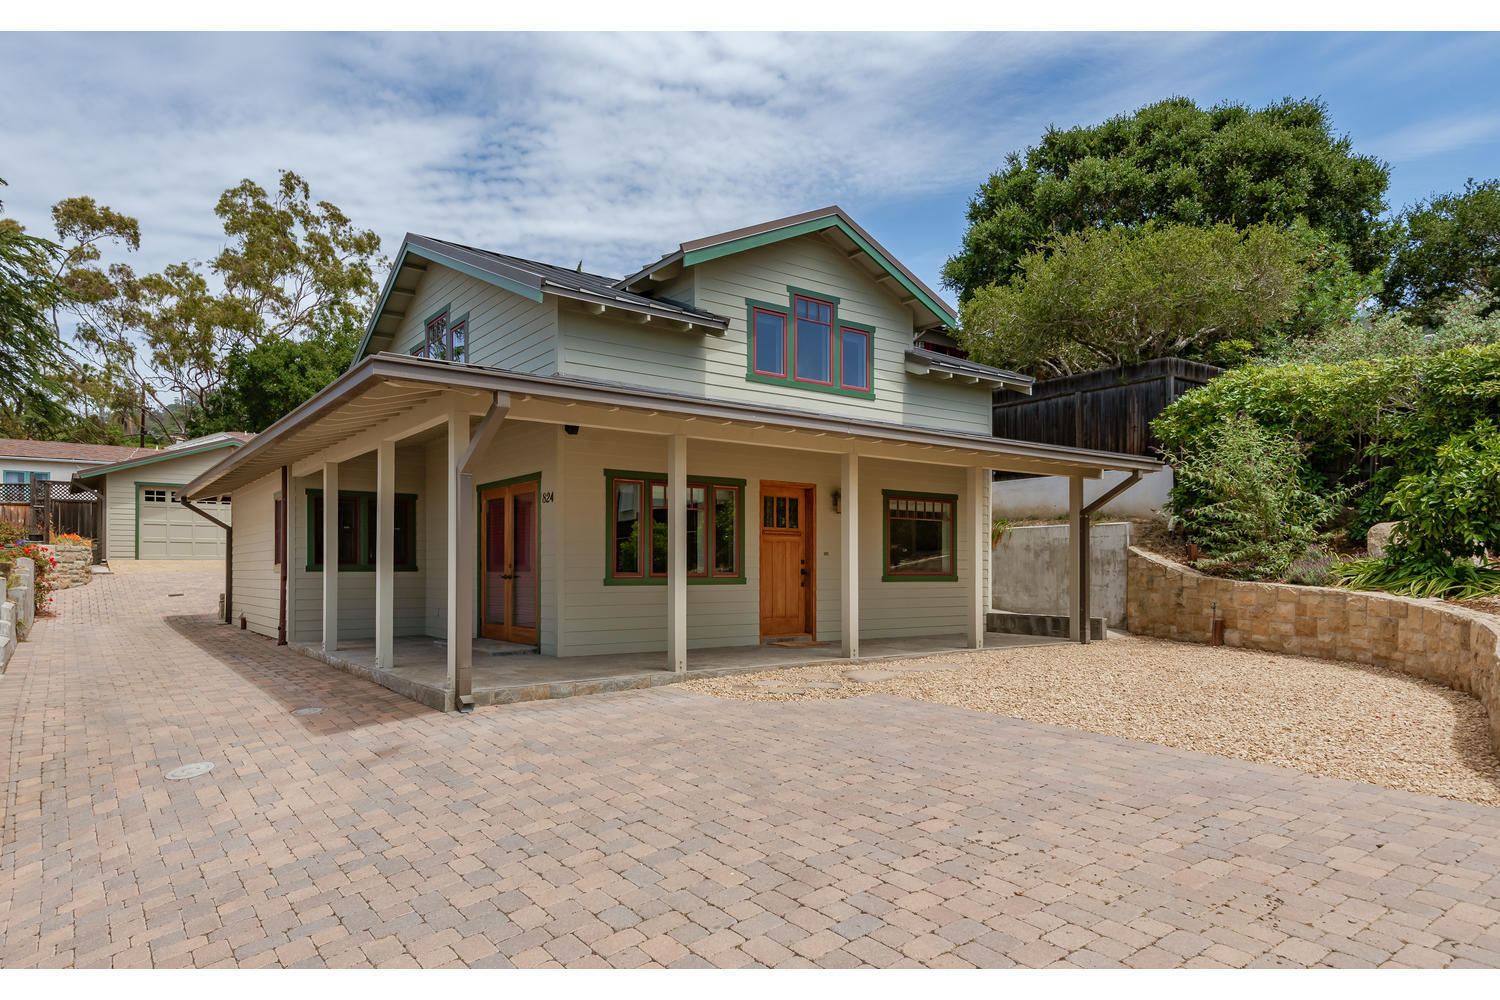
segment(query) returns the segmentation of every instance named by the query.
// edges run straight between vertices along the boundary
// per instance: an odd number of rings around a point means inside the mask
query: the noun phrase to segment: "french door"
[[[539,642],[539,539],[538,482],[532,481],[483,489],[479,495],[481,530],[481,571],[480,632],[483,637],[534,645]]]

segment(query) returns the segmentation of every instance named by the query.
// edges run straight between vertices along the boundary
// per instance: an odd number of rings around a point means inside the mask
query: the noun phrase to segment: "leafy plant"
[[[34,562],[35,570],[33,594],[33,604],[35,613],[39,615],[46,612],[56,586],[54,571],[57,564],[57,560],[37,544],[16,542],[0,548],[0,560],[13,562],[21,558],[29,558]]]
[[[1007,518],[997,516],[992,519],[991,530],[991,548],[997,546],[1008,537],[1013,529],[1012,522]]]
[[[1500,593],[1500,570],[1454,560],[1428,562],[1417,560],[1391,559],[1388,553],[1387,559],[1367,559],[1351,561],[1335,568],[1334,576],[1348,588],[1360,590],[1378,590],[1402,596],[1425,598],[1438,597],[1457,600],[1470,600]]]
[[[1283,579],[1296,561],[1320,549],[1326,537],[1321,530],[1340,512],[1341,494],[1321,495],[1310,487],[1303,444],[1292,436],[1264,428],[1250,417],[1242,414],[1222,418],[1209,429],[1201,449],[1171,457],[1176,476],[1169,503],[1170,511],[1209,557],[1200,564],[1209,569],[1218,568],[1244,579]]]
[[[1274,226],[1260,225],[1241,230],[1225,223],[1209,227],[1149,224],[1138,229],[1117,227],[1060,235],[1020,260],[1020,272],[1008,282],[978,289],[963,307],[960,339],[976,360],[1046,376],[1123,364],[1134,364],[1162,356],[1202,357],[1221,342],[1243,339],[1244,331],[1258,331],[1290,313],[1303,278],[1298,240]]]

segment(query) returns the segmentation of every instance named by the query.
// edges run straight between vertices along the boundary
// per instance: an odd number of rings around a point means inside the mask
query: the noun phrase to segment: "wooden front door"
[[[487,488],[479,493],[481,567],[480,634],[485,637],[533,645],[539,642],[539,527],[538,482],[530,481],[511,485]]]
[[[762,638],[813,635],[815,620],[815,573],[814,488],[810,485],[762,481],[760,509],[760,630]]]

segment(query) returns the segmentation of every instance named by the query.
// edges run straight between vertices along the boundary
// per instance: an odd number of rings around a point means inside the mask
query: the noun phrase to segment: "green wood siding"
[[[416,295],[406,310],[407,314],[392,341],[391,350],[405,355],[425,343],[427,319],[446,308],[451,320],[467,315],[467,363],[548,376],[557,372],[556,303],[552,298],[540,304],[439,264],[432,264],[418,285]]]

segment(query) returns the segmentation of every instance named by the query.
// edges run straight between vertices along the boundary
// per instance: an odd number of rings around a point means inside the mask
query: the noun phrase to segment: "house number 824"
[[[554,502],[554,495],[553,491],[546,491],[541,494],[541,502],[545,504]]]

